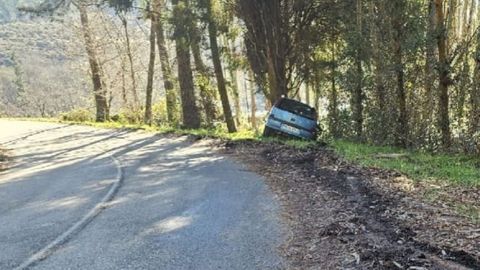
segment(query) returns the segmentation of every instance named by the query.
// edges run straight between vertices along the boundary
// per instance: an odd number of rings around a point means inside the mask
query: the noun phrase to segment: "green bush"
[[[87,109],[81,108],[79,109],[75,109],[68,112],[63,113],[60,115],[60,119],[64,121],[84,122],[94,121],[93,113]]]
[[[152,109],[152,117],[153,123],[157,124],[155,125],[160,125],[164,124],[168,122],[167,115],[166,102],[163,100],[153,104]]]
[[[122,111],[117,115],[113,116],[111,120],[118,122],[122,124],[129,124],[134,125],[143,123],[144,114],[144,110],[142,109],[122,109]]]

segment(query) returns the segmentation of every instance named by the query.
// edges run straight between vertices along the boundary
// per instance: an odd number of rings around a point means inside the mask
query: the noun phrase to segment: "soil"
[[[427,200],[425,195],[431,191],[431,187],[415,183],[399,173],[372,168],[364,168],[348,163],[334,153],[330,148],[318,146],[301,150],[277,143],[269,143],[250,141],[224,143],[225,152],[232,155],[248,165],[254,171],[264,176],[271,189],[276,193],[282,203],[285,220],[291,229],[288,241],[281,247],[281,251],[293,269],[476,269],[480,269],[480,224],[467,216],[460,215],[452,206],[454,202],[470,202],[472,207],[479,207],[480,193],[479,189],[455,188],[437,188],[448,196],[438,196],[436,201]]]

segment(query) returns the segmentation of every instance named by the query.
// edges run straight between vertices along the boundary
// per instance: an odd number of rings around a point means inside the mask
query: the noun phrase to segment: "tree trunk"
[[[318,112],[320,108],[319,108],[320,90],[320,75],[318,70],[317,69],[314,73],[313,90],[314,88],[314,107],[317,112]]]
[[[122,82],[121,87],[121,91],[123,106],[127,106],[128,103],[126,85],[126,80],[125,76],[126,70],[126,65],[124,56],[122,56],[121,59],[121,70],[122,68],[121,75],[121,80]]]
[[[363,132],[363,79],[362,56],[362,52],[363,42],[360,42],[357,49],[357,53],[355,61],[356,71],[356,76],[357,84],[353,92],[352,103],[353,101],[353,115],[354,127],[355,135],[358,140],[362,138]],[[362,40],[362,0],[357,0],[357,34],[360,40]]]
[[[396,144],[402,147],[406,147],[406,140],[408,136],[408,128],[406,106],[406,98],[404,82],[404,75],[403,52],[402,45],[403,37],[404,11],[403,2],[399,1],[393,4],[392,27],[394,31],[393,38],[394,55],[395,71],[397,79],[396,95],[398,110],[398,114],[396,134]]]
[[[270,92],[270,102],[273,104],[283,96],[288,96],[288,84],[286,76],[286,59],[284,56],[286,46],[285,33],[286,30],[282,21],[282,10],[281,1],[268,1],[264,6],[269,7],[262,9],[262,14],[265,26],[267,27],[266,36],[266,54],[267,68]]]
[[[200,37],[195,37],[191,44],[194,61],[196,70],[200,79],[198,81],[200,93],[201,100],[205,114],[205,118],[208,126],[213,126],[213,121],[216,117],[216,110],[214,102],[215,96],[211,94],[210,87],[211,89],[210,75],[206,66],[201,56],[200,43]],[[198,31],[196,28],[194,31]]]
[[[150,50],[148,70],[147,79],[146,98],[145,111],[145,115],[144,120],[145,124],[150,125],[152,124],[152,101],[153,83],[153,79],[155,63],[155,32],[156,20],[154,16],[151,16],[150,40]]]
[[[306,84],[305,89],[305,103],[308,105],[310,105],[310,90],[311,84]]]
[[[331,71],[330,77],[331,85],[331,89],[329,101],[329,110],[328,121],[330,134],[335,138],[339,138],[338,126],[339,122],[338,105],[338,96],[336,84],[336,60],[337,62],[336,55],[336,46],[335,41],[336,43],[335,37],[332,37],[332,48]]]
[[[471,81],[471,70],[469,54],[469,48],[465,46],[462,56],[463,68],[460,77],[460,83],[458,91],[458,97],[456,113],[457,113],[458,125],[462,130],[467,122],[469,121],[465,122],[465,105],[467,101],[467,90],[472,88]],[[464,4],[463,15],[464,21],[467,21],[466,26],[460,31],[462,38],[464,41],[470,38],[474,13],[476,6],[476,0],[472,0],[468,2],[466,0]],[[464,26],[463,24],[460,24],[460,28]]]
[[[431,133],[433,118],[433,114],[435,111],[436,95],[434,95],[435,70],[437,61],[436,58],[436,46],[435,42],[436,36],[436,8],[434,0],[429,0],[428,13],[428,21],[426,41],[426,59],[425,68],[424,101],[422,102],[421,121],[420,134],[423,136],[422,141],[427,141],[427,136]]]
[[[220,58],[220,54],[218,46],[217,35],[217,26],[212,13],[212,5],[211,0],[208,0],[207,5],[207,14],[209,22],[208,25],[208,29],[210,44],[215,72],[219,92],[222,104],[224,115],[228,130],[231,133],[236,132],[235,124],[233,119],[230,105],[228,97],[222,65]]]
[[[200,120],[199,111],[195,102],[195,97],[193,75],[191,64],[190,46],[190,42],[188,27],[188,13],[186,0],[173,0],[174,7],[175,29],[175,36],[178,72],[182,104],[183,122],[183,127],[191,129],[195,129],[200,127]]]
[[[125,15],[121,15],[123,16],[120,16],[124,30],[125,38],[126,38],[127,56],[129,61],[130,67],[130,76],[132,84],[132,89],[131,89],[134,100],[134,107],[138,107],[139,103],[139,101],[136,86],[136,78],[133,59],[133,55],[131,49],[130,38],[128,30],[128,23],[126,18]]]
[[[240,93],[239,89],[238,84],[237,70],[234,69],[230,69],[231,86],[234,103],[235,113],[235,119],[237,126],[239,126],[241,121],[241,112],[240,97]]]
[[[386,7],[384,1],[380,1],[377,3],[374,1],[370,1],[370,34],[373,46],[372,47],[372,56],[374,68],[374,72],[375,88],[374,87],[375,104],[374,115],[376,123],[373,137],[376,142],[383,143],[385,140],[389,131],[385,129],[385,124],[388,124],[389,120],[387,116],[386,107],[386,90],[385,83],[386,79],[385,60],[385,51],[383,46],[384,42],[384,36],[381,31],[385,31],[384,27],[383,20],[388,17],[386,13]],[[375,12],[375,6],[378,10],[378,13]]]
[[[449,148],[451,141],[451,137],[449,113],[449,103],[448,88],[450,84],[449,71],[449,67],[447,51],[447,45],[445,23],[445,18],[443,10],[443,0],[435,0],[435,5],[437,25],[437,43],[439,55],[439,119],[438,121],[441,134],[441,139],[442,147],[445,149]]]
[[[91,77],[93,85],[93,89],[95,101],[96,109],[96,122],[105,122],[108,118],[108,106],[107,102],[105,85],[102,76],[101,69],[95,49],[94,43],[90,32],[88,16],[86,7],[81,4],[77,6],[79,11],[81,22],[81,27],[84,38],[86,51],[88,56],[89,63],[91,71]]]
[[[250,83],[250,87],[251,107],[251,117],[250,115],[251,120],[250,120],[252,128],[256,131],[257,130],[256,115],[257,106],[256,103],[256,85],[254,77],[253,72],[249,71],[248,73],[250,78],[249,79]]]
[[[475,55],[475,63],[474,78],[472,90],[470,94],[470,103],[469,128],[469,132],[471,136],[475,136],[475,133],[477,133],[476,137],[480,131],[480,32],[476,34],[477,44]]]
[[[178,121],[177,94],[174,87],[172,72],[169,60],[168,50],[167,48],[162,17],[162,12],[163,6],[161,0],[155,0],[153,7],[157,19],[155,28],[156,32],[156,38],[163,79],[164,86],[165,90],[166,99],[167,119],[170,124],[174,124]]]

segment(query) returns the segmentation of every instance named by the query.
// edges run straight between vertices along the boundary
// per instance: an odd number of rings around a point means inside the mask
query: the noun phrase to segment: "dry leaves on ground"
[[[362,168],[348,163],[327,148],[317,147],[299,150],[292,147],[275,143],[245,142],[228,142],[226,146],[227,151],[249,165],[251,169],[265,176],[267,182],[282,202],[286,220],[291,227],[291,238],[280,248],[291,264],[291,269],[480,269],[480,226],[464,215],[460,215],[452,205],[469,202],[475,207],[479,207],[479,191],[475,189],[442,187],[442,192],[448,194],[443,201],[428,201],[425,196],[429,189],[428,185],[415,183],[398,173],[384,170]]]

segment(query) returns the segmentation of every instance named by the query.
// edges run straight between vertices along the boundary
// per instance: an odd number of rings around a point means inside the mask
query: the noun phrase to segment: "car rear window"
[[[316,120],[317,115],[316,114],[316,110],[307,105],[297,101],[288,99],[283,99],[275,106],[281,109],[313,120]]]

